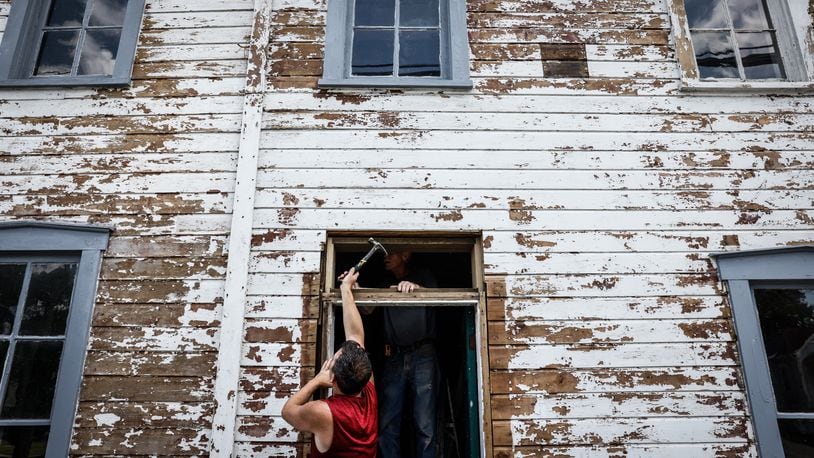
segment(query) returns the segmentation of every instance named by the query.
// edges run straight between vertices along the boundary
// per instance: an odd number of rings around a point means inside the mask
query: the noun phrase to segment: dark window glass
[[[393,75],[393,69],[394,32],[390,30],[360,30],[356,29],[354,33],[352,53],[352,74],[373,76],[382,75]]]
[[[18,341],[15,346],[12,364],[0,417],[7,419],[46,419],[50,418],[59,364],[62,348],[62,342],[44,341]]]
[[[784,451],[785,458],[809,458],[814,457],[814,421],[810,420],[779,420],[778,423]]]
[[[696,32],[691,34],[696,57],[696,61],[701,78],[739,78],[737,63],[734,51],[729,38],[729,33],[709,32]]]
[[[87,0],[53,0],[51,6],[45,26],[54,27],[80,27],[82,24]]]
[[[399,68],[399,76],[440,76],[439,34],[437,30],[429,31],[400,31]]]
[[[95,0],[93,4],[89,21],[89,26],[123,26],[127,3],[127,0]]]
[[[356,0],[354,13],[356,26],[394,26],[395,20],[395,0]]]
[[[0,335],[7,335],[11,333],[16,313],[25,273],[26,268],[26,264],[0,264]]]
[[[438,0],[400,0],[400,26],[437,27],[439,23],[439,4]]]
[[[1,374],[4,368],[7,356],[7,354],[9,346],[9,341],[5,340],[1,340],[3,341],[0,341],[0,372]]]
[[[769,365],[778,411],[783,412],[814,412],[814,289],[755,289],[754,293],[765,347]]]
[[[70,75],[77,43],[80,31],[76,31],[52,31],[44,32],[38,59],[35,69],[34,74],[43,76],[48,75]]]
[[[116,59],[120,36],[120,29],[99,29],[97,30],[90,30],[86,33],[79,61],[78,74],[83,75],[112,75]]]
[[[736,37],[741,56],[741,59],[747,79],[774,79],[785,78],[779,51],[777,47],[775,38],[773,33],[769,32],[758,32],[756,33],[737,33]]]
[[[77,266],[76,264],[50,263],[46,264],[33,264],[29,287],[23,312],[23,316],[20,328],[20,335],[36,335],[51,336],[64,335]]]
[[[726,13],[726,9],[723,0],[684,0],[688,23],[690,28],[728,28]]]
[[[770,26],[766,12],[767,8],[762,0],[728,0],[729,9],[734,28],[739,29],[761,30],[770,28]]]
[[[2,426],[0,429],[0,457],[27,458],[44,458],[49,432],[49,426]]]

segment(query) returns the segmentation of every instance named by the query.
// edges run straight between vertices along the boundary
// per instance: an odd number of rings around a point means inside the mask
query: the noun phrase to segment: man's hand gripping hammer
[[[385,256],[389,255],[388,254],[387,250],[378,242],[371,237],[367,241],[373,245],[369,252],[353,267],[357,273],[373,255],[378,251],[382,251]]]

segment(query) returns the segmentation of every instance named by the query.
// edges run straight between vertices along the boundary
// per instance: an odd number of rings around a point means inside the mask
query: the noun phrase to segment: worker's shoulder
[[[305,417],[312,427],[324,426],[332,422],[332,413],[329,404],[326,400],[315,400],[307,403],[303,406],[305,409]]]

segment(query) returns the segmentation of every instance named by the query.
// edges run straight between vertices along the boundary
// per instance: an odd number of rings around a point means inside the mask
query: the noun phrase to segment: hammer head
[[[370,237],[367,241],[372,244],[374,249],[382,251],[385,256],[389,255],[388,254],[387,250],[385,248],[381,243],[377,242],[374,238]]]

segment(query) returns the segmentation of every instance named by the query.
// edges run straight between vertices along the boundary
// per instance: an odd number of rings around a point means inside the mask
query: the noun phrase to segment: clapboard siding
[[[272,32],[255,207],[247,315],[253,319],[304,320],[301,334],[283,324],[276,342],[244,342],[244,369],[289,367],[291,354],[314,357],[307,336],[318,305],[309,275],[318,273],[326,231],[482,231],[483,239],[492,429],[492,456],[756,456],[729,306],[709,254],[714,252],[807,244],[814,242],[812,211],[812,96],[781,97],[739,94],[687,94],[682,91],[667,6],[659,0],[587,1],[467,0],[472,91],[320,89],[315,85],[322,72],[325,2],[310,0],[278,1]],[[259,377],[243,379],[240,447],[265,446],[246,456],[277,456],[279,440],[296,450],[307,441],[277,422],[281,403],[298,385],[282,387],[266,383]],[[558,43],[583,46],[587,76],[567,77],[545,69]],[[313,372],[316,362],[300,365]]]
[[[269,27],[267,87],[260,87],[263,110],[247,282],[240,359],[234,455],[247,457],[304,456],[309,436],[297,433],[279,417],[283,401],[313,376],[317,365],[320,281],[325,238],[332,231],[473,231],[482,233],[486,282],[484,339],[489,376],[491,457],[569,456],[756,456],[730,307],[710,253],[814,243],[814,97],[807,95],[690,94],[683,92],[667,6],[662,0],[466,0],[472,90],[317,89],[323,66],[326,0],[273,0],[269,24],[254,19],[251,0],[148,0],[130,87],[123,88],[0,88],[0,211],[4,218],[106,224],[115,229],[103,261],[71,454],[78,457],[208,455],[217,400],[214,391],[230,233],[247,76],[263,50],[249,44],[253,26]],[[570,77],[545,63],[557,56],[558,44],[584,49],[584,74]],[[10,0],[0,0],[0,38],[6,26]]]
[[[203,233],[192,222],[179,230],[178,222],[208,215],[229,218],[233,208],[234,179],[240,130],[253,3],[249,0],[185,2],[173,0],[148,0],[134,65],[132,86],[124,88],[38,88],[0,89],[0,181],[3,187],[0,209],[5,218],[109,224],[114,230],[103,260],[71,452],[75,456],[202,455],[208,451],[215,400],[213,390],[226,269],[226,225]],[[0,1],[0,28],[4,25],[10,2]]]

